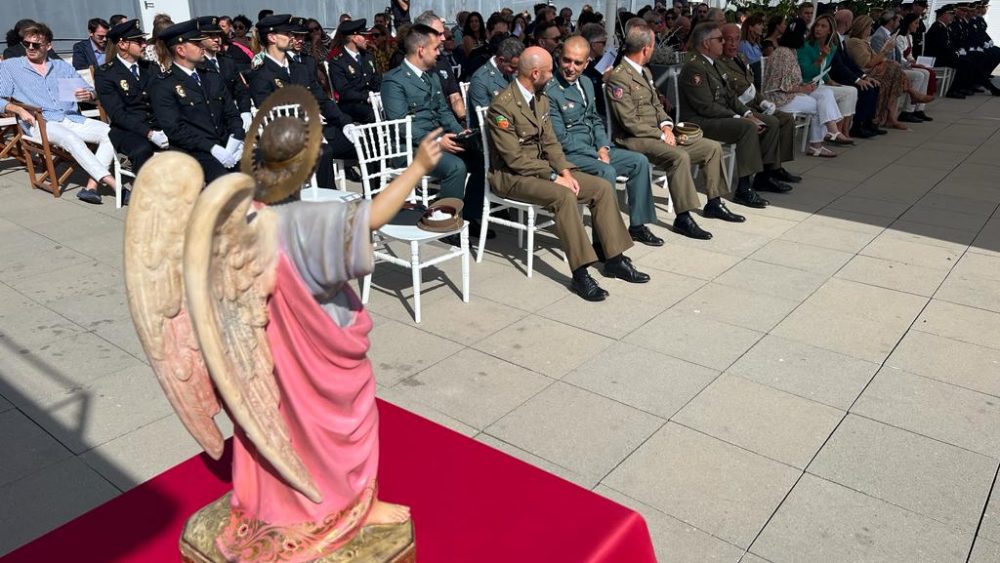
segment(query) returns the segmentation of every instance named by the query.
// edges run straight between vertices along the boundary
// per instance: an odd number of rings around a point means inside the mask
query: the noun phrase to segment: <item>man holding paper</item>
[[[8,111],[16,115],[24,132],[30,139],[40,142],[40,133],[33,115],[17,103],[40,107],[44,116],[48,140],[69,152],[90,177],[84,189],[78,192],[77,197],[86,203],[101,204],[101,198],[96,190],[99,182],[114,188],[115,182],[108,168],[116,153],[109,138],[109,126],[103,122],[81,116],[77,103],[96,101],[96,95],[69,64],[61,60],[47,59],[53,36],[49,27],[42,23],[35,23],[22,29],[22,43],[27,51],[25,56],[8,59],[0,63],[0,112]],[[86,143],[99,145],[95,152]],[[16,102],[8,102],[6,98],[13,98]]]

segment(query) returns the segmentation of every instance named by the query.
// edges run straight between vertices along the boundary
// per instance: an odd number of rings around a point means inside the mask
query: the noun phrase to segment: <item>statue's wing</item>
[[[166,396],[184,425],[203,449],[217,460],[222,455],[224,439],[213,418],[221,410],[186,310],[182,271],[184,238],[188,220],[203,183],[202,168],[192,157],[176,152],[166,152],[155,156],[144,165],[135,181],[125,228],[124,259],[126,288],[130,310],[141,343]]]
[[[287,426],[279,410],[280,394],[273,371],[273,362],[265,331],[268,320],[267,300],[275,284],[278,253],[277,221],[275,214],[266,207],[256,210],[252,206],[254,180],[245,174],[229,174],[213,182],[202,194],[196,203],[188,225],[184,255],[185,288],[192,322],[213,381],[231,416],[264,458],[290,485],[314,502],[321,502],[321,496],[306,467],[292,446]]]

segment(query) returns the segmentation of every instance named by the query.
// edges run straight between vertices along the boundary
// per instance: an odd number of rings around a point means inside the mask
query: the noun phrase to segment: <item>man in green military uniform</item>
[[[501,42],[494,56],[489,61],[474,72],[471,78],[468,92],[470,121],[473,126],[478,126],[475,108],[480,107],[488,107],[495,96],[509,85],[517,71],[519,57],[524,49],[524,43],[516,37],[509,37]]]
[[[654,50],[654,33],[648,25],[640,19],[629,20],[624,47],[625,56],[609,75],[606,85],[606,100],[613,124],[613,140],[622,147],[644,154],[652,164],[659,166],[668,173],[668,185],[676,214],[674,230],[691,238],[710,239],[712,234],[701,229],[690,215],[690,211],[700,206],[691,172],[691,163],[700,165],[704,174],[708,201],[704,208],[704,216],[716,218],[731,222],[743,222],[745,218],[729,211],[721,197],[731,192],[724,180],[721,144],[703,137],[686,146],[678,147],[672,130],[673,124],[660,103],[650,71],[645,68]]]
[[[728,75],[716,62],[723,52],[723,37],[718,25],[712,22],[697,25],[691,35],[696,53],[682,68],[679,80],[681,119],[699,124],[706,136],[719,141],[736,145],[736,174],[739,179],[736,198],[742,198],[753,177],[753,191],[786,192],[792,190],[790,186],[772,177],[770,170],[777,167],[779,129],[777,119],[766,115],[754,115],[753,111],[741,102],[728,86]]]
[[[793,161],[795,157],[795,121],[791,114],[776,110],[775,104],[765,99],[755,86],[753,72],[743,55],[738,53],[741,36],[740,26],[734,24],[727,24],[721,28],[724,40],[722,56],[716,60],[728,75],[728,86],[737,98],[757,114],[764,114],[777,118],[779,133],[779,142],[778,159],[780,163]],[[784,182],[797,183],[801,181],[801,177],[792,174],[779,165],[772,173],[776,179]]]
[[[572,269],[571,289],[587,301],[602,301],[608,295],[588,273],[588,266],[599,259],[588,238],[578,208],[578,203],[585,203],[590,209],[595,235],[606,257],[603,274],[633,283],[646,283],[650,276],[636,270],[624,252],[633,245],[622,220],[612,186],[603,179],[581,172],[565,157],[551,124],[548,98],[544,93],[545,86],[552,77],[552,57],[540,47],[529,47],[520,56],[517,78],[494,98],[487,115],[491,155],[490,181],[494,191],[500,196],[540,205],[554,215],[557,235]]]
[[[383,108],[387,119],[394,120],[410,116],[412,120],[412,138],[415,145],[434,129],[441,128],[446,132],[440,139],[443,152],[441,159],[430,175],[441,182],[440,198],[457,197],[464,200],[463,217],[470,222],[470,235],[480,232],[479,221],[483,210],[484,188],[484,164],[481,151],[475,144],[475,138],[469,138],[464,146],[455,136],[466,131],[458,122],[442,92],[441,80],[435,70],[441,37],[435,29],[419,23],[413,25],[410,34],[402,41],[406,56],[402,64],[384,75],[381,88]],[[465,150],[471,145],[476,150]],[[490,231],[489,238],[496,235]]]
[[[565,42],[558,63],[558,73],[547,85],[546,92],[550,99],[550,112],[553,128],[567,158],[583,172],[602,177],[614,186],[618,175],[627,177],[626,189],[630,219],[629,234],[632,240],[651,246],[662,246],[664,241],[652,233],[645,224],[655,222],[656,216],[651,187],[648,160],[642,154],[612,146],[603,121],[597,113],[593,86],[590,80],[581,76],[588,63],[590,45],[582,36],[572,36]]]

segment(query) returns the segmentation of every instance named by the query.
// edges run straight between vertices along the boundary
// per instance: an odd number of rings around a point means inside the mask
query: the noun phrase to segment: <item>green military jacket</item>
[[[504,75],[493,63],[494,59],[492,57],[488,62],[475,71],[471,78],[468,93],[468,108],[470,115],[474,115],[474,108],[479,107],[488,107],[495,96],[510,84],[511,79]]]
[[[443,92],[439,76],[435,71],[423,72],[429,80],[429,84],[420,77],[405,62],[384,75],[381,88],[382,102],[385,115],[388,120],[402,119],[408,116],[412,116],[412,138],[414,145],[418,145],[425,136],[438,127],[442,127],[445,133],[460,133],[464,129],[457,120]]]
[[[536,94],[536,111],[531,111],[529,101],[525,100],[516,80],[495,96],[487,114],[487,126],[491,147],[491,171],[502,186],[506,175],[523,176],[549,180],[552,174],[576,167],[567,160],[551,124],[549,108],[549,98],[543,93]]]
[[[603,119],[597,112],[592,81],[582,76],[572,86],[562,76],[557,74],[546,86],[546,93],[549,97],[551,122],[556,136],[561,142],[563,151],[566,155],[580,155],[596,158],[598,149],[602,147],[610,147],[610,142]],[[583,88],[582,94],[576,84]]]
[[[682,120],[690,120],[741,117],[751,110],[740,101],[730,88],[728,70],[717,63],[713,64],[704,56],[699,55],[691,58],[682,68],[679,79],[680,101],[680,115]]]
[[[716,62],[724,68],[728,75],[728,84],[732,92],[737,98],[745,92],[750,86],[754,84],[754,75],[752,70],[740,53],[734,58],[722,56]],[[759,89],[756,90],[755,97],[746,105],[756,112],[762,111],[761,104],[765,99]]]
[[[641,74],[625,59],[611,71],[605,86],[606,93],[605,97],[608,110],[614,123],[613,138],[617,144],[629,138],[651,138],[660,139],[663,134],[660,127],[662,123],[672,123],[662,106],[654,86],[652,75],[648,68],[643,68]]]

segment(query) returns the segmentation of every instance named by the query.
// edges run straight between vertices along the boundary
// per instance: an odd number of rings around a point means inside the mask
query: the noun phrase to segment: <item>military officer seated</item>
[[[251,72],[248,80],[250,96],[254,104],[259,108],[270,94],[288,84],[300,85],[308,89],[318,101],[325,123],[323,133],[327,142],[323,145],[321,157],[317,170],[317,181],[321,187],[333,187],[335,183],[333,168],[333,159],[356,160],[357,156],[352,139],[354,126],[352,118],[341,110],[336,103],[325,94],[316,79],[315,73],[305,64],[295,64],[289,58],[289,53],[292,48],[292,33],[300,29],[288,14],[266,16],[257,23],[258,37],[265,54],[261,66]]]
[[[755,191],[787,192],[793,188],[775,177],[772,171],[778,168],[779,123],[776,118],[762,114],[757,115],[735,96],[728,84],[728,73],[717,61],[722,54],[724,41],[719,26],[711,21],[696,26],[692,32],[692,43],[696,52],[682,68],[679,80],[680,116],[682,120],[697,123],[707,137],[725,143],[736,144],[736,174],[739,180],[735,202],[752,203],[743,200]]]
[[[591,81],[582,75],[588,61],[590,46],[587,40],[580,36],[571,36],[564,44],[558,63],[559,72],[547,85],[546,92],[550,101],[550,111],[552,126],[567,158],[582,171],[605,179],[611,186],[615,186],[617,176],[627,176],[626,191],[630,218],[629,234],[632,240],[651,246],[662,246],[664,241],[652,233],[646,225],[656,221],[648,159],[643,154],[612,146],[603,121],[597,112],[594,91]]]
[[[190,154],[202,166],[206,184],[236,168],[242,153],[243,140],[245,135],[238,109],[220,76],[216,74],[199,72],[196,66],[205,60],[201,42],[204,38],[195,19],[168,26],[157,38],[162,41],[172,60],[171,65],[153,81],[150,91],[154,113],[158,122],[169,139],[170,147]]]
[[[488,107],[494,97],[512,81],[517,69],[519,58],[524,49],[523,41],[515,37],[509,37],[501,42],[495,54],[490,58],[488,62],[475,71],[471,78],[468,93],[469,105],[470,109],[469,114],[472,126],[478,126],[475,108],[480,107]]]
[[[336,36],[342,47],[341,51],[329,61],[329,70],[331,85],[338,98],[339,107],[359,123],[372,123],[376,121],[373,109],[369,102],[369,93],[381,91],[381,74],[377,72],[373,56],[367,52],[367,39],[359,33],[364,30],[366,19],[343,21],[337,29]]]
[[[692,162],[701,166],[709,199],[703,215],[732,222],[743,222],[744,217],[730,212],[721,198],[730,191],[724,179],[721,144],[703,137],[684,147],[678,147],[672,130],[673,124],[660,103],[650,71],[644,67],[652,55],[654,48],[654,34],[647,24],[639,18],[634,18],[626,24],[629,29],[626,35],[623,60],[609,74],[606,86],[606,100],[613,123],[613,139],[618,146],[646,155],[651,163],[664,169],[668,175],[668,186],[676,215],[673,225],[675,232],[695,239],[710,239],[712,234],[700,228],[691,216],[690,211],[700,206],[691,171]]]
[[[481,151],[474,135],[469,136],[464,145],[455,137],[460,134],[469,135],[469,131],[459,124],[442,91],[441,80],[435,69],[441,36],[435,29],[423,24],[414,24],[403,42],[403,48],[406,55],[402,64],[384,75],[381,90],[383,106],[387,120],[401,119],[410,116],[412,120],[412,138],[414,145],[431,131],[441,127],[445,132],[440,141],[444,154],[429,176],[439,180],[441,188],[438,197],[456,197],[464,199],[463,217],[471,223],[469,233],[474,236],[480,232],[479,221],[483,212],[484,190],[484,164]]]
[[[202,46],[205,50],[205,59],[198,69],[203,72],[210,72],[219,74],[237,105],[245,129],[249,128],[252,118],[249,92],[245,82],[238,69],[237,64],[229,55],[222,51],[222,36],[223,32],[219,24],[219,18],[211,15],[198,18],[199,29],[206,38],[202,42]]]
[[[551,123],[548,98],[543,92],[552,75],[552,60],[550,55],[541,47],[530,47],[520,56],[517,78],[496,96],[488,111],[487,124],[491,146],[491,164],[490,179],[493,190],[501,196],[542,206],[554,215],[556,232],[563,250],[567,255],[572,273],[571,289],[587,301],[603,301],[608,295],[589,274],[588,267],[604,256],[604,275],[635,283],[646,283],[650,276],[637,270],[623,253],[633,245],[622,221],[612,185],[601,178],[584,173],[566,159]],[[590,245],[577,204],[586,204],[590,209],[595,239],[600,242]]]
[[[149,89],[155,73],[141,57],[146,43],[146,36],[139,26],[138,20],[132,20],[113,26],[108,33],[108,40],[116,55],[95,71],[95,88],[101,104],[108,116],[110,126],[109,137],[116,152],[127,155],[135,173],[159,149],[166,149],[169,145],[168,138],[158,124],[151,105]],[[127,191],[123,191],[123,202],[126,198]]]

